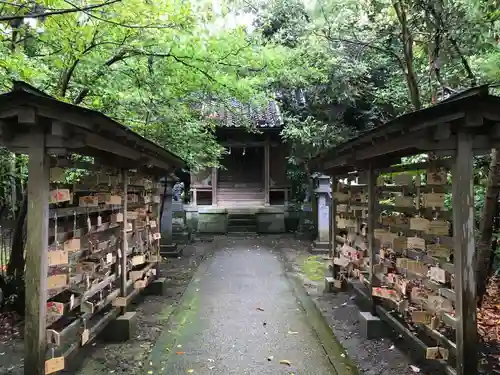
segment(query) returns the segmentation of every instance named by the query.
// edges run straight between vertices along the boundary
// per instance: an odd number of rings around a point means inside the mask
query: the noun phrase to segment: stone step
[[[241,225],[237,226],[232,226],[228,225],[227,230],[230,233],[238,232],[245,233],[250,233],[254,232],[254,234],[257,230],[257,226],[255,225],[245,226]]]
[[[256,221],[256,219],[253,215],[249,215],[249,217],[231,217],[231,215],[228,215],[228,223],[229,223],[233,225],[242,225],[250,223],[255,223]]]
[[[257,233],[255,232],[228,232],[228,234],[226,234],[230,237],[253,237],[257,236]]]

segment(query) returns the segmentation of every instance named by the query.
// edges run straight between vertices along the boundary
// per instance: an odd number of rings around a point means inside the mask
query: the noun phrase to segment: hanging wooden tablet
[[[341,229],[345,229],[346,227],[346,223],[345,225],[346,220],[345,219],[338,216],[337,217],[337,228]]]
[[[428,229],[429,225],[429,220],[428,220],[424,218],[416,217],[414,217],[410,219],[410,229],[413,230],[421,231],[425,231]]]
[[[343,268],[347,267],[351,261],[342,254],[340,254],[339,257],[335,257],[333,260],[335,265],[337,265]]]
[[[407,240],[407,248],[410,249],[414,249],[425,250],[426,248],[425,239],[414,236],[415,237],[408,237]]]
[[[138,216],[139,216],[137,211],[127,211],[127,220],[134,220],[138,218]]]
[[[54,189],[56,190],[51,190],[49,194],[49,204],[59,204],[57,203],[67,202],[71,200],[71,196],[70,191],[69,189]]]
[[[441,209],[445,207],[445,194],[441,193],[425,193],[427,194],[423,194],[423,202],[425,207],[432,208],[437,208]]]
[[[440,169],[429,170],[427,173],[427,184],[430,185],[442,185],[447,184],[447,173],[445,169],[439,168]]]
[[[45,375],[51,374],[60,371],[64,370],[65,366],[65,361],[64,357],[56,357],[45,361]]]
[[[413,207],[414,205],[414,199],[413,197],[405,196],[397,196],[395,197],[394,198],[394,205],[397,207]]]
[[[377,186],[381,187],[385,185],[385,177],[382,175],[381,175],[377,177],[376,184]]]
[[[395,278],[395,286],[394,284],[395,289],[399,291],[402,295],[406,295],[408,287],[408,281],[401,276],[399,275],[398,274]]]
[[[81,339],[81,344],[82,346],[86,344],[89,340],[89,331],[90,330],[86,329],[82,332]]]
[[[426,350],[426,359],[433,360],[448,360],[449,355],[449,351],[447,349],[440,347],[428,347]]]
[[[429,296],[427,301],[428,303],[434,311],[439,312],[443,311],[447,312],[451,312],[454,310],[451,302],[447,299],[441,296],[431,295],[433,296]]]
[[[429,222],[429,225],[427,230],[425,231],[429,234],[437,235],[439,236],[443,235],[444,236],[448,236],[450,231],[450,226],[448,222],[447,221],[439,220],[434,220]]]
[[[423,262],[412,260],[408,260],[406,263],[408,272],[410,272],[417,275],[426,276],[429,270],[428,266],[423,263]]]
[[[392,249],[397,252],[400,251],[405,250],[407,247],[407,237],[403,236],[398,236],[394,238],[392,242]]]
[[[412,311],[411,314],[411,318],[413,322],[414,323],[423,324],[425,325],[430,324],[433,316],[427,312],[425,311]]]
[[[48,290],[55,289],[63,288],[67,286],[68,284],[68,275],[66,274],[59,274],[57,275],[52,275],[47,278],[47,286]]]
[[[407,264],[408,258],[396,258],[396,267],[399,269],[405,269],[407,268]]]
[[[436,281],[440,283],[446,283],[446,274],[445,270],[439,267],[431,267],[430,270],[430,279],[434,281]]]
[[[452,253],[452,249],[446,246],[438,244],[428,244],[426,248],[426,252],[429,256],[434,257],[440,258],[449,259]]]
[[[65,172],[63,168],[57,167],[52,167],[54,168],[50,168],[50,181],[53,182],[64,182],[65,180]]]
[[[99,206],[98,197],[96,196],[81,196],[83,197],[79,197],[79,206],[82,207],[97,207]]]
[[[53,251],[48,251],[48,265],[51,266],[65,265],[69,263],[69,260],[68,251],[64,250],[55,250]]]
[[[346,213],[347,211],[347,205],[345,204],[341,204],[337,205],[337,212],[342,213]]]
[[[405,173],[400,173],[393,176],[393,180],[395,185],[403,186],[407,186],[412,185],[413,180],[413,176],[411,174]]]
[[[349,201],[349,194],[347,193],[338,192],[334,192],[333,194],[333,198],[338,202],[345,202]]]

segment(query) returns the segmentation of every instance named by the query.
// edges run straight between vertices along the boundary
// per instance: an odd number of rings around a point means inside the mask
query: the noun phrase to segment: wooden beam
[[[46,153],[44,136],[40,129],[35,129],[39,131],[31,133],[28,168],[29,177],[28,186],[27,240],[26,249],[26,263],[25,280],[26,284],[25,333],[24,373],[32,375],[43,375],[45,366],[46,344],[46,303],[48,296],[47,288],[48,266],[47,248],[48,244],[49,199],[49,157]]]
[[[132,160],[139,160],[144,155],[139,152],[130,148],[130,147],[122,145],[109,139],[106,139],[101,136],[97,134],[91,133],[86,133],[87,146],[105,151],[109,153],[118,155],[125,158]]]
[[[455,257],[456,314],[458,322],[456,329],[457,359],[457,375],[478,375],[478,348],[476,312],[476,286],[474,228],[473,162],[473,137],[462,128],[457,135],[457,150],[452,175],[453,230]]]
[[[70,138],[52,135],[50,134],[45,134],[45,148],[66,148],[70,149],[83,148],[85,147],[85,141],[83,135],[76,135]],[[1,138],[3,145],[8,148],[19,149],[26,149],[26,153],[30,145],[30,140],[32,137],[32,133],[16,134],[12,139],[8,140]]]
[[[127,298],[127,281],[128,276],[127,267],[128,239],[127,235],[128,223],[127,217],[128,205],[128,170],[123,168],[121,171],[121,177],[123,184],[123,220],[121,228],[121,251],[120,266],[121,272],[119,276],[120,293],[120,297]],[[122,314],[126,313],[126,307],[122,307]]]
[[[371,289],[373,285],[374,275],[374,267],[376,263],[376,257],[377,257],[375,245],[376,245],[374,233],[376,222],[376,213],[378,209],[378,201],[376,189],[377,175],[373,167],[368,168],[367,182],[368,188],[368,210],[367,229],[366,231],[368,243],[368,253],[370,265],[369,268],[370,292],[370,296],[372,308],[372,314],[376,312],[375,300],[374,300]]]

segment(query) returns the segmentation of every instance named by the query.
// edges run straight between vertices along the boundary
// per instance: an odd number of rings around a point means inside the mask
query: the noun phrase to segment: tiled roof
[[[202,110],[203,115],[209,118],[219,120],[220,126],[227,127],[233,127],[254,126],[260,128],[278,128],[283,126],[283,120],[280,109],[276,101],[269,101],[267,106],[257,107],[243,104],[234,99],[227,103],[213,102],[208,104],[204,103]]]

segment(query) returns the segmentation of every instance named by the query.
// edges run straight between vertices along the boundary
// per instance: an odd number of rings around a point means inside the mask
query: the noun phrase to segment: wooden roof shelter
[[[28,200],[26,262],[25,374],[43,375],[47,344],[45,335],[46,318],[48,258],[47,251],[49,224],[50,163],[56,158],[76,154],[93,157],[95,166],[111,167],[122,171],[126,177],[127,170],[135,170],[156,178],[166,177],[174,172],[175,168],[184,167],[184,162],[181,158],[139,135],[123,125],[98,112],[66,103],[49,96],[24,82],[15,82],[13,90],[0,96],[0,145],[14,152],[29,154],[28,168],[29,178],[27,193]]]
[[[107,165],[112,166],[134,168],[147,168],[161,174],[185,165],[181,158],[136,133],[124,125],[117,122],[99,112],[60,101],[41,92],[26,83],[17,81],[14,85],[13,91],[0,95],[0,118],[2,122],[1,142],[6,147],[20,153],[25,152],[29,147],[29,139],[33,139],[33,135],[38,132],[45,135],[44,146],[48,154],[63,154],[68,151],[94,157],[105,160]]]
[[[363,133],[359,136],[346,142],[323,154],[313,160],[313,165],[319,170],[337,175],[346,171],[351,171],[360,165],[365,167],[370,163],[373,167],[384,166],[398,163],[401,157],[413,154],[429,152],[435,152],[440,155],[451,155],[456,149],[457,136],[459,128],[469,128],[469,133],[473,133],[473,145],[474,153],[481,154],[493,146],[500,138],[499,129],[494,124],[500,120],[500,98],[489,94],[488,86],[473,88],[451,97],[431,107],[403,115],[389,122]]]
[[[490,95],[488,86],[481,86],[467,90],[431,107],[403,115],[387,123],[370,130],[353,139],[348,141],[321,155],[311,162],[313,169],[330,176],[335,181],[349,174],[367,175],[368,208],[367,225],[368,255],[370,259],[370,287],[373,293],[373,274],[374,264],[378,264],[380,257],[376,248],[374,230],[377,225],[377,215],[378,195],[377,174],[426,169],[416,164],[405,169],[406,165],[400,165],[401,158],[424,153],[433,153],[452,166],[452,208],[453,236],[448,238],[452,242],[454,253],[454,264],[447,264],[454,278],[454,291],[455,317],[453,321],[456,343],[453,349],[456,359],[453,372],[459,375],[474,375],[478,373],[478,338],[476,316],[476,251],[474,237],[473,157],[477,155],[488,154],[492,148],[500,147],[500,97]],[[336,203],[332,203],[331,213],[333,234],[336,227]],[[331,246],[333,252],[336,235],[332,234]],[[418,213],[419,209],[418,203],[412,210]],[[379,311],[374,302],[374,311]]]

